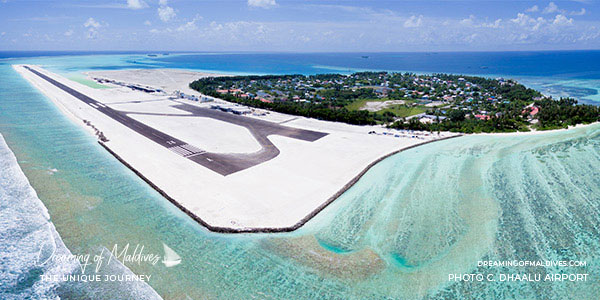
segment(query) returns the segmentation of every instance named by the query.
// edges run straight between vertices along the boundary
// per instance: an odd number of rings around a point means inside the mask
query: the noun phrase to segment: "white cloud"
[[[330,51],[345,49],[349,51],[392,51],[396,49],[416,50],[433,49],[458,50],[466,47],[470,49],[493,50],[503,49],[516,50],[526,50],[539,49],[541,44],[548,48],[564,48],[577,43],[600,45],[600,21],[590,24],[570,19],[563,14],[557,18],[555,16],[544,18],[523,13],[511,19],[480,19],[476,17],[468,17],[464,23],[462,19],[439,18],[428,18],[424,16],[405,16],[391,15],[376,22],[366,18],[348,22],[330,21],[313,22],[285,21],[251,22],[242,21],[236,22],[178,22],[177,26],[149,31],[173,45],[183,47],[192,44],[202,44],[205,49],[246,49],[250,51],[264,50],[266,45],[273,50],[285,50],[300,49]],[[404,28],[405,23],[410,26]]]
[[[491,23],[484,23],[483,22],[482,27],[491,28],[500,28],[501,26],[502,19],[498,19]]]
[[[570,15],[581,16],[586,14],[588,12],[584,9],[586,8],[581,8],[581,10],[579,11],[572,11],[570,14]]]
[[[572,18],[568,18],[561,14],[557,15],[556,16],[552,23],[555,25],[571,25],[573,24],[573,20]]]
[[[531,18],[526,14],[522,13],[518,13],[516,18],[512,19],[509,20],[512,22],[518,24],[522,26],[526,25]]]
[[[253,7],[268,8],[276,6],[277,4],[275,0],[248,0],[247,2],[248,6]]]
[[[72,29],[70,29],[64,33],[64,36],[72,36],[74,32]]]
[[[196,45],[202,45],[203,49],[226,51],[236,49],[245,49],[249,51],[261,51],[267,48],[275,51],[301,49],[323,51],[335,51],[341,49],[352,51],[392,51],[401,49],[409,51],[432,50],[462,50],[466,49],[487,50],[522,50],[576,48],[581,45],[592,48],[600,48],[600,20],[589,20],[571,15],[571,10],[578,11],[577,5],[565,12],[556,7],[559,12],[551,14],[540,14],[549,2],[540,3],[536,13],[525,12],[525,8],[535,3],[521,7],[521,13],[501,19],[476,15],[465,15],[461,18],[408,14],[387,9],[363,9],[359,7],[316,6],[312,5],[302,6],[308,11],[318,9],[322,16],[342,12],[343,17],[327,20],[299,19],[227,22],[211,22],[198,16],[193,19],[176,10],[164,22],[156,19],[146,23],[144,18],[137,21],[153,39],[139,39],[139,47],[153,47],[157,41],[174,49],[193,50]],[[97,23],[103,27],[87,35],[104,37],[106,23],[94,20],[86,29],[73,27],[74,35],[84,34]],[[173,1],[157,0],[143,0],[150,5],[167,10]],[[110,37],[118,39],[116,35]]]
[[[144,23],[144,25],[149,26],[153,25],[152,24],[149,20],[146,20]]]
[[[84,23],[84,27],[89,28],[94,28],[96,29],[101,27],[100,23],[95,20],[95,19],[91,17]]]
[[[140,9],[148,7],[148,5],[142,0],[127,0],[127,7],[131,9]]]
[[[544,8],[543,12],[544,14],[548,14],[552,13],[559,12],[558,6],[553,2],[550,2],[546,8]]]
[[[417,17],[418,16],[413,15],[404,22],[403,26],[406,28],[412,28],[419,27],[422,25],[423,21],[423,16],[421,15]]]
[[[471,26],[473,25],[475,20],[475,16],[474,15],[470,15],[469,18],[464,19],[460,21],[460,24],[464,25]]]
[[[538,5],[535,5],[531,7],[526,10],[526,12],[538,12],[539,10],[539,9]]]
[[[523,13],[519,13],[515,19],[513,19],[509,20],[513,23],[517,24],[525,29],[533,31],[535,31],[539,30],[542,26],[548,23],[549,22],[545,19],[541,17],[535,18],[531,17],[528,15]]]
[[[103,26],[93,18],[91,16],[83,25],[84,27],[88,29],[86,37],[89,39],[95,39],[98,35],[98,29]]]
[[[192,31],[197,29],[196,21],[198,21],[202,19],[202,17],[201,16],[197,16],[191,21],[187,22],[176,29],[176,31],[182,32],[187,31]]]
[[[157,9],[158,15],[160,19],[164,22],[167,22],[175,18],[176,14],[175,10],[171,7],[170,6],[166,6],[166,1],[164,1],[164,5],[162,5],[158,8]],[[162,2],[161,0],[161,4],[163,3],[163,0]]]
[[[470,15],[469,18],[461,19],[458,23],[463,26],[474,28],[499,28],[501,27],[502,19],[496,19],[495,21],[491,22],[477,22],[477,18],[473,15]],[[448,26],[450,22],[445,22],[447,23],[443,26]]]

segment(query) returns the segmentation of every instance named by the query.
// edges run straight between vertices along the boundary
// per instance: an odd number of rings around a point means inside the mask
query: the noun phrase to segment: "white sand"
[[[362,110],[365,110],[373,112],[376,112],[390,107],[394,105],[400,105],[405,103],[405,101],[403,100],[388,100],[386,101],[370,101],[365,103],[363,107],[359,108]]]
[[[489,135],[498,136],[517,136],[538,135],[547,134],[559,132],[562,132],[566,130],[583,129],[600,124],[600,122],[595,122],[588,124],[578,124],[574,126],[568,126],[568,128],[564,129],[541,130],[536,130],[534,129],[530,131],[526,132],[516,132],[494,133],[475,133],[469,135],[484,136],[491,136]]]
[[[201,78],[213,76],[231,76],[227,75],[213,73],[197,72],[179,69],[133,69],[129,70],[123,70],[97,71],[87,72],[89,79],[98,78],[109,79],[117,81],[163,89],[169,93],[179,90],[185,93],[190,94],[198,95],[199,93],[189,88],[189,83]]]
[[[424,136],[420,139],[366,134],[372,130],[379,132],[395,132],[376,126],[355,126],[273,113],[261,118],[267,120],[292,120],[286,126],[322,131],[330,134],[314,142],[309,142],[273,135],[268,137],[281,151],[279,156],[261,164],[227,176],[223,176],[176,154],[127,128],[21,67],[13,67],[73,118],[89,120],[108,137],[107,146],[172,198],[212,226],[239,229],[284,228],[292,227],[325,202],[374,161],[400,149],[439,138],[435,135]],[[235,125],[189,117],[154,117],[130,115],[135,118],[200,148],[250,152],[257,148],[248,139],[248,131]],[[40,68],[33,67],[50,77],[116,109],[125,109],[121,106],[109,103],[137,100],[165,100],[160,97],[119,87],[112,89],[94,89],[69,80]],[[163,113],[167,110],[172,110],[165,101],[148,101],[127,106],[127,110]],[[139,84],[149,85],[154,78],[147,82],[141,77],[136,79]],[[166,81],[169,77],[170,70],[163,70]],[[189,82],[177,82],[176,86],[183,86]],[[452,134],[444,133],[439,137],[446,137]]]

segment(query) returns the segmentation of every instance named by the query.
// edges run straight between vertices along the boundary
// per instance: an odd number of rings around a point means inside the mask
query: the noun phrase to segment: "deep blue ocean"
[[[41,57],[56,57],[59,61],[61,57],[84,56],[106,57],[106,60],[91,60],[92,63],[81,65],[70,64],[62,62],[53,71],[73,72],[102,69],[147,68],[179,68],[226,73],[245,74],[306,74],[329,73],[350,73],[360,71],[390,71],[424,73],[446,73],[492,77],[503,77],[515,79],[528,86],[556,98],[563,97],[574,97],[581,103],[599,105],[600,101],[600,51],[546,51],[524,52],[431,52],[409,53],[178,53],[152,52],[76,52],[72,51],[52,52],[0,52],[0,59],[17,59]]]
[[[408,53],[188,53],[122,52],[81,52],[69,51],[47,52],[38,51],[22,52],[0,52],[0,58],[15,58],[49,56],[95,55],[128,54],[159,54],[155,57],[147,57],[150,61],[131,61],[143,67],[169,66],[175,68],[183,68],[207,70],[227,70],[231,72],[280,74],[289,73],[311,74],[333,72],[352,72],[358,70],[410,71],[414,72],[468,74],[487,75],[553,77],[580,79],[600,79],[600,50],[592,51],[549,51],[527,52],[430,52]],[[123,68],[120,64],[112,68]],[[102,66],[103,70],[112,66]]]

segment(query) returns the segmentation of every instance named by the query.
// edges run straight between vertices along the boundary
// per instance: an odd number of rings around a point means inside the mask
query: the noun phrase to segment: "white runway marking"
[[[185,145],[181,145],[167,148],[181,156],[186,157],[194,156],[199,155],[206,153],[207,152],[203,150],[188,144],[183,144]]]

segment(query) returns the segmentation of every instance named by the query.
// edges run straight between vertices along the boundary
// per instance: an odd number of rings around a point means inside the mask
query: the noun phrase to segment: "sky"
[[[508,51],[600,49],[600,0],[546,1],[494,1],[488,0],[446,1],[382,1],[240,0],[114,0],[99,1],[77,0],[0,0],[0,50],[176,51],[249,51],[272,52],[397,52],[410,51]]]

